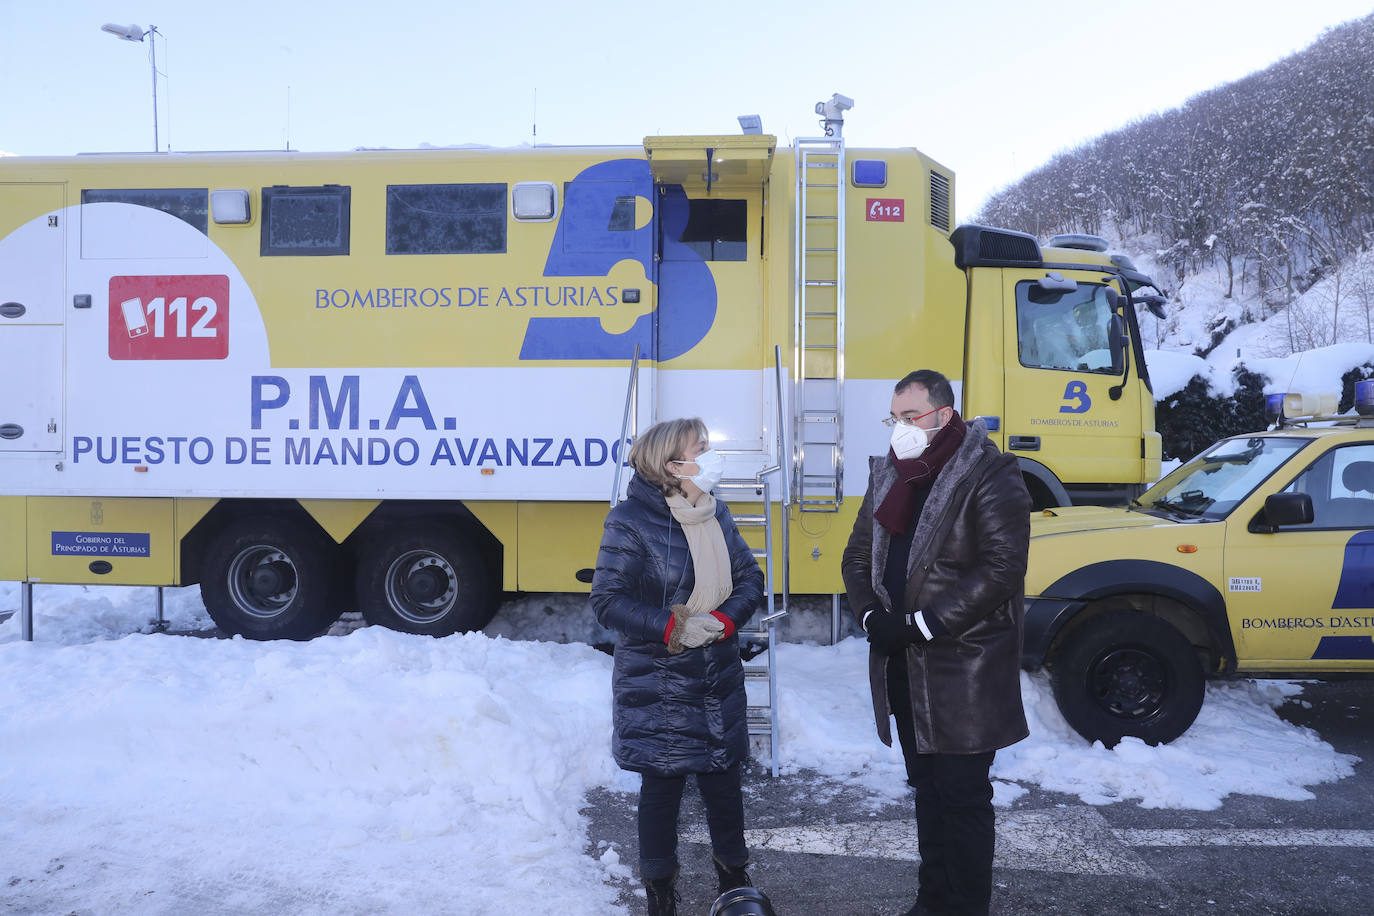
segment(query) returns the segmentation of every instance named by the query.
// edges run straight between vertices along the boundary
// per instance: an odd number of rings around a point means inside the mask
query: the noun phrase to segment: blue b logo
[[[1067,402],[1075,399],[1078,403],[1074,405],[1066,403],[1059,408],[1059,412],[1077,414],[1087,412],[1091,407],[1091,400],[1087,392],[1086,383],[1080,380],[1068,382],[1064,392],[1063,399]]]
[[[564,186],[563,208],[543,273],[545,277],[606,277],[621,260],[639,261],[649,285],[658,287],[655,311],[639,316],[631,328],[619,333],[606,332],[598,315],[538,315],[530,317],[519,356],[523,360],[582,360],[629,359],[638,343],[642,357],[662,363],[688,352],[708,335],[717,313],[717,291],[710,267],[692,247],[678,240],[691,217],[688,198],[680,185],[665,186],[659,197],[647,160],[616,159],[589,166]],[[623,231],[611,228],[617,206],[629,200],[632,215],[636,197],[657,201],[654,220],[644,227]],[[661,247],[655,257],[659,223],[663,226]],[[643,292],[647,297],[655,294],[652,288]]]

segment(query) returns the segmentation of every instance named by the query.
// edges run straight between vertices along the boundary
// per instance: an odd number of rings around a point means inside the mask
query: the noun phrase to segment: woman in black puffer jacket
[[[695,774],[707,811],[720,892],[748,884],[740,768],[749,751],[744,676],[735,632],[763,603],[763,574],[725,506],[708,492],[719,481],[721,458],[709,448],[706,428],[699,418],[658,423],[637,439],[628,458],[634,470],[626,498],[607,516],[590,599],[599,623],[617,632],[613,680],[615,760],[622,768],[642,773],[639,813],[640,868],[648,893],[650,914],[675,914],[678,810],[687,774]]]

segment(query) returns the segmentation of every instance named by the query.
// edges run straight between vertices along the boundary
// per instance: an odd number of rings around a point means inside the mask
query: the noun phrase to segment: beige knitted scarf
[[[717,609],[733,591],[733,585],[730,561],[721,527],[715,516],[716,500],[708,493],[703,495],[697,505],[693,506],[681,495],[668,496],[666,501],[674,517],[683,528],[694,568],[695,584],[686,606],[693,615],[708,613]]]

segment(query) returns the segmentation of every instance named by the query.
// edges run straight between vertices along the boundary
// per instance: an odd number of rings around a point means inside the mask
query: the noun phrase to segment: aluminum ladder
[[[768,464],[768,453],[758,453],[762,467],[753,477],[724,478],[714,491],[732,507],[732,517],[764,572],[764,606],[737,631],[742,653],[748,701],[747,720],[752,751],[757,742],[764,744],[772,776],[780,774],[780,742],[776,655],[777,623],[789,613],[788,596],[790,592],[788,519],[791,503],[783,434],[785,411],[781,349],[775,346],[776,463]],[[773,509],[777,498],[779,518],[775,524]]]
[[[795,387],[793,453],[795,498],[802,512],[837,512],[843,498],[843,414],[845,306],[845,211],[846,157],[843,137],[820,137],[795,140],[796,171],[794,269],[794,349]]]
[[[779,565],[786,567],[774,549],[775,527],[770,508],[776,491],[768,478],[782,469],[776,465],[761,470],[755,478],[725,478],[714,491],[730,505],[760,503],[758,511],[731,512],[735,523],[764,572],[764,607],[737,630],[744,667],[746,690],[748,695],[747,720],[752,749],[756,739],[764,744],[772,776],[780,773],[776,662],[776,622],[788,613],[786,571],[779,572]],[[776,527],[782,528],[782,541],[786,541],[786,521]],[[784,584],[780,590],[775,586],[780,578]]]

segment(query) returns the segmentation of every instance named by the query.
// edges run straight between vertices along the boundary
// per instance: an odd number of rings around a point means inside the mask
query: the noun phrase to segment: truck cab
[[[1161,311],[1161,297],[1143,291],[1154,284],[1122,255],[1108,255],[1106,241],[1093,236],[1061,236],[1042,249],[1030,235],[965,225],[952,234],[956,262],[967,274],[968,327],[964,374],[966,415],[984,417],[994,442],[1017,456],[1036,508],[1082,504],[1124,504],[1160,475],[1161,443],[1154,426],[1154,403],[1135,310],[1139,305]]]

